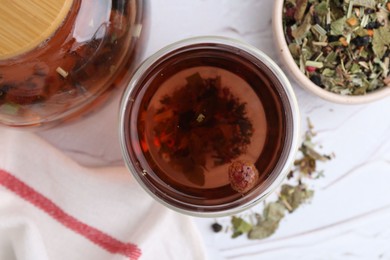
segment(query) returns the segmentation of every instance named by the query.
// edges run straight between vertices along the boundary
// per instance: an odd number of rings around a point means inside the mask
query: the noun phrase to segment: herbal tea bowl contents
[[[390,95],[390,3],[386,0],[281,0],[275,0],[273,23],[276,41],[282,59],[300,85],[315,94],[327,100],[344,104],[356,104],[374,101]]]
[[[146,60],[136,72],[122,98],[120,116],[120,136],[123,155],[128,168],[143,188],[164,205],[182,213],[199,216],[218,216],[230,214],[245,209],[262,200],[278,185],[288,172],[296,150],[299,128],[299,113],[294,93],[287,79],[280,69],[265,55],[253,47],[231,39],[215,37],[201,37],[184,40],[171,45],[161,50]]]
[[[110,96],[116,86],[126,86],[130,79],[132,69],[136,64],[142,49],[145,35],[145,17],[147,13],[147,1],[139,0],[102,1],[82,0],[52,0],[44,1],[0,0],[0,125],[19,127],[52,125],[66,119],[77,117],[88,108],[95,107]]]

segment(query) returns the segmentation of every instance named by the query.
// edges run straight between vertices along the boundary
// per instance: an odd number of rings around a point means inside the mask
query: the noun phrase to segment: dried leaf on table
[[[252,225],[244,220],[244,219],[239,217],[233,216],[231,220],[233,231],[232,238],[235,238],[250,231],[252,229]]]
[[[258,222],[252,229],[248,234],[248,239],[263,239],[270,236],[275,233],[275,232],[279,226],[280,221],[282,220],[285,215],[285,211],[286,209],[284,205],[278,202],[272,202],[267,205],[263,212],[263,216],[258,218]]]
[[[306,185],[302,184],[294,186],[286,184],[284,184],[281,189],[281,191],[279,197],[279,201],[284,204],[290,213],[294,211],[302,204],[306,202],[313,196],[314,192],[315,191],[307,189]]]

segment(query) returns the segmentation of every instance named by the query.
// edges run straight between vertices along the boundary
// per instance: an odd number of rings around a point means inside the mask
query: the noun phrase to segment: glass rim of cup
[[[187,215],[199,217],[220,217],[235,214],[244,211],[265,200],[271,193],[277,189],[290,171],[298,148],[300,137],[300,115],[298,103],[293,89],[287,77],[278,65],[267,55],[255,47],[239,40],[226,37],[216,36],[200,36],[181,40],[166,46],[150,56],[140,65],[133,75],[123,94],[120,102],[119,121],[119,136],[122,155],[126,166],[132,175],[145,191],[154,199],[165,206],[177,212]],[[266,186],[262,192],[249,201],[241,205],[231,208],[218,210],[217,206],[194,206],[193,210],[183,208],[175,206],[155,194],[142,179],[143,173],[136,169],[132,160],[129,155],[125,131],[127,119],[126,114],[131,97],[134,88],[140,84],[140,80],[149,69],[154,64],[168,54],[183,48],[197,44],[210,45],[214,45],[218,44],[232,47],[248,53],[266,66],[274,75],[282,87],[286,96],[288,105],[285,101],[281,102],[290,109],[292,130],[290,128],[290,142],[288,151],[283,149],[285,159],[283,164],[279,166],[278,173],[273,173],[277,167],[271,172],[276,176],[270,181],[268,177],[260,186]],[[209,210],[215,207],[215,210]]]

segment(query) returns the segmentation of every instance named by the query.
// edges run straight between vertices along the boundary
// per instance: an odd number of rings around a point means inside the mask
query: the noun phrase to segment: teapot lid
[[[69,12],[72,6],[73,0],[15,0],[0,0],[0,60],[10,58],[21,54],[31,50],[38,46],[49,38],[62,24]]]

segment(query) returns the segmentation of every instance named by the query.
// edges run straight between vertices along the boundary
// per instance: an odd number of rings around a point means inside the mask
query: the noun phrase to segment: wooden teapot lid
[[[68,14],[74,0],[0,0],[0,60],[5,59],[24,53],[33,49],[46,40],[59,28]]]

